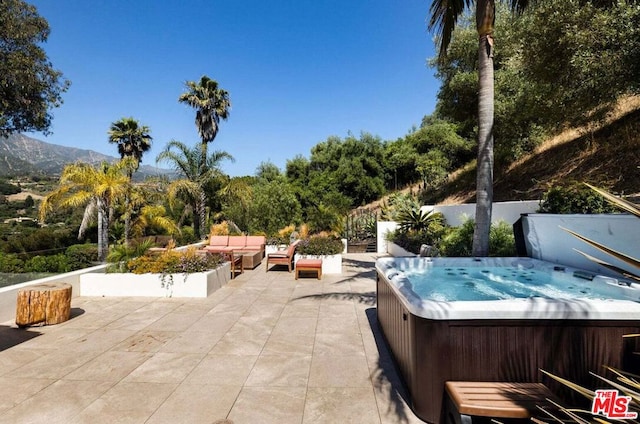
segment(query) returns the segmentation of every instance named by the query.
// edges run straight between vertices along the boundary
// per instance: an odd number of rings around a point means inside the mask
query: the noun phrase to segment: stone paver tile
[[[151,357],[151,353],[137,352],[113,351],[108,351],[91,360],[64,377],[65,379],[74,380],[84,380],[107,381],[118,382]]]
[[[303,335],[280,332],[277,333],[273,332],[270,336],[263,348],[261,355],[311,355],[313,352],[315,340],[315,334],[313,333]]]
[[[258,358],[244,386],[292,387],[306,387],[309,377],[309,372],[311,361],[311,355],[263,355]]]
[[[179,334],[175,332],[157,331],[148,331],[144,330],[134,334],[112,348],[112,350],[121,351],[155,352]]]
[[[378,407],[381,423],[386,424],[423,424],[424,422],[416,416],[408,405],[406,397],[399,391],[402,390],[401,384],[398,380],[393,384],[383,376],[379,376],[374,382],[374,393]]]
[[[220,355],[212,354],[206,356],[190,374],[186,379],[184,383],[215,384],[225,386],[242,386],[245,382],[255,363],[258,357],[246,355]]]
[[[303,415],[305,398],[305,387],[244,387],[241,392],[229,415],[229,419],[235,424],[253,424],[257,423],[264,424],[301,424]]]
[[[192,353],[199,353],[206,354],[217,344],[220,339],[224,336],[225,332],[219,330],[215,331],[210,331],[206,332],[202,331],[178,332],[174,338],[163,345],[160,349],[161,352]]]
[[[154,412],[170,395],[176,388],[178,384],[146,383],[133,383],[121,382],[110,389],[83,410],[68,423],[71,424],[98,423],[107,423],[130,424],[144,423]]]
[[[364,349],[361,335],[354,333],[317,333],[315,338],[314,355],[360,355],[364,356]]]
[[[0,375],[6,374],[24,365],[29,364],[34,361],[43,356],[53,352],[53,349],[46,350],[42,349],[26,349],[15,347],[13,348],[0,351]]]
[[[330,317],[323,313],[318,319],[317,324],[317,333],[333,333],[340,332],[356,334],[360,334],[360,328],[356,315],[341,315]]]
[[[150,324],[146,329],[151,330],[174,331],[183,331],[187,329],[205,315],[205,311],[192,311],[194,312],[180,313],[171,312]]]
[[[110,349],[135,334],[135,331],[113,329],[98,329],[65,345],[65,349],[71,352],[96,351],[103,352]]]
[[[242,387],[238,386],[204,385],[200,384],[183,383],[176,390],[144,424],[174,424],[178,423],[201,424],[210,424],[227,417]]]
[[[199,331],[203,331],[220,332],[225,333],[230,330],[241,317],[242,313],[238,310],[233,312],[222,312],[214,314],[208,313],[197,321],[188,329],[184,332]]]
[[[222,338],[210,352],[213,354],[227,354],[250,355],[258,355],[262,350],[264,345],[269,337],[271,330],[269,326],[260,326],[250,322],[239,320]]]
[[[273,329],[272,333],[277,335],[288,334],[305,335],[312,334],[316,331],[317,321],[317,317],[281,317],[278,321]]]
[[[314,424],[318,423],[325,424],[332,423],[351,424],[349,423],[358,424],[364,423],[371,424],[380,423],[380,417],[379,417],[375,400],[371,387],[345,388],[312,388],[310,387],[307,392],[304,415],[303,420],[303,424]]]
[[[27,423],[44,423],[66,424],[76,415],[98,398],[112,386],[112,382],[79,381],[59,380],[12,408],[3,412],[0,418],[0,423],[4,424]]]
[[[199,354],[169,353],[158,352],[132,372],[123,381],[134,382],[169,383],[178,383],[183,381],[186,377],[200,362],[205,355]]]
[[[59,347],[75,341],[96,330],[91,329],[64,327],[52,332],[42,334],[32,338],[27,339],[14,347],[21,349],[58,349]],[[15,330],[16,332],[37,333],[40,332],[34,328],[31,328],[27,330]],[[29,337],[33,334],[25,334],[24,337]]]
[[[314,301],[311,303],[300,302],[297,300],[293,300],[286,305],[282,312],[280,319],[297,317],[299,318],[304,317],[313,318],[317,318],[319,312],[320,302]]]
[[[29,379],[16,377],[0,377],[0,412],[11,408],[22,402],[56,381],[55,379],[37,379],[33,378]]]
[[[320,306],[319,317],[321,318],[325,317],[334,318],[340,316],[355,317],[355,308],[351,296],[339,296],[337,297],[333,296],[322,301]]]
[[[66,349],[58,350],[50,354],[43,356],[4,375],[10,377],[33,378],[41,378],[60,379],[81,366],[98,356],[101,352],[76,352]]]
[[[371,387],[371,381],[369,368],[365,357],[354,355],[343,356],[329,355],[320,355],[314,354],[311,364],[309,380],[309,387]]]

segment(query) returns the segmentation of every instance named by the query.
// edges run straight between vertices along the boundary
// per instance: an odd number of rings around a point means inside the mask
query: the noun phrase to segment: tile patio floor
[[[63,324],[19,330],[10,322],[0,323],[0,423],[167,423],[194,424],[232,423],[237,424],[306,423],[421,423],[406,405],[406,396],[381,335],[376,320],[374,254],[348,254],[343,259],[343,275],[294,280],[294,275],[282,267],[265,273],[264,264],[239,276],[206,299],[107,298],[78,297],[72,300],[72,319]]]

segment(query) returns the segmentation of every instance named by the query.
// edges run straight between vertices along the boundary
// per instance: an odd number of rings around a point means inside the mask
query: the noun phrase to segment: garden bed
[[[206,297],[227,283],[230,279],[230,264],[227,262],[212,271],[191,273],[186,276],[182,273],[166,275],[163,280],[161,274],[105,273],[87,273],[80,276],[80,296],[122,297],[135,296],[150,297]]]

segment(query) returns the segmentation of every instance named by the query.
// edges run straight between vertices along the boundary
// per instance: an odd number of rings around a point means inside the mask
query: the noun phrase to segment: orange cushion
[[[227,246],[228,242],[229,236],[225,235],[222,236],[218,235],[211,235],[209,241],[209,245],[212,246]]]
[[[266,237],[264,236],[246,236],[246,245],[249,246],[258,246],[265,245],[266,241]]]
[[[229,236],[229,239],[228,246],[232,247],[244,247],[246,244],[246,236]]]
[[[299,259],[296,263],[296,267],[313,268],[321,268],[322,266],[322,260],[320,259]]]

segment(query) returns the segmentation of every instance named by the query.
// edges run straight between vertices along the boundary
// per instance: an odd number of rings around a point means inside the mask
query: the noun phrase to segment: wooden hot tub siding
[[[557,394],[562,395],[566,390],[547,378],[542,379],[540,368],[578,383],[594,388],[594,380],[587,375],[589,371],[602,373],[602,365],[623,368],[623,334],[640,333],[640,321],[570,320],[502,320],[498,317],[484,320],[432,320],[413,315],[396,296],[395,292],[384,279],[378,276],[377,291],[377,316],[385,337],[410,394],[412,408],[418,417],[430,423],[442,422],[442,407],[445,382],[449,380],[522,382],[544,382]]]

